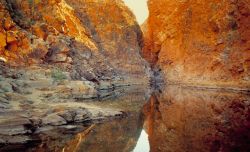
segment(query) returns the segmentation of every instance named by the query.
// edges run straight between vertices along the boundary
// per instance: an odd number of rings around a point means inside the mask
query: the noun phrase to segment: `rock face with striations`
[[[206,1],[198,0],[149,0],[148,4],[150,14],[148,19],[142,27],[145,39],[145,45],[143,51],[144,57],[153,65],[158,65],[163,71],[165,79],[168,83],[183,83],[189,85],[197,85],[209,87],[227,87],[245,89],[250,88],[250,8],[250,0],[233,0],[229,1],[211,0]]]
[[[129,10],[122,1],[118,0],[115,1],[111,0],[100,1],[96,0],[13,0],[6,1],[0,0],[0,57],[6,59],[12,65],[52,64],[71,73],[72,79],[86,79],[98,83],[102,80],[104,81],[114,79],[125,81],[132,81],[140,76],[145,78],[142,82],[146,80],[147,63],[141,58],[139,53],[142,46],[142,33],[139,26],[136,22],[134,15]]]

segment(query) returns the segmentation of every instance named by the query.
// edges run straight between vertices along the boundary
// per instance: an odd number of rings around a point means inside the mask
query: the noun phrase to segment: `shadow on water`
[[[199,89],[183,88],[176,86],[169,86],[160,91],[152,93],[151,98],[145,97],[148,94],[142,91],[131,92],[118,97],[103,101],[97,103],[103,106],[113,106],[119,108],[123,107],[128,114],[126,118],[111,120],[103,123],[95,124],[91,124],[84,126],[80,129],[67,129],[54,131],[42,136],[42,143],[33,147],[25,147],[25,151],[47,152],[51,151],[62,152],[128,152],[132,151],[137,152],[194,152],[250,152],[250,94],[211,90],[203,90]]]

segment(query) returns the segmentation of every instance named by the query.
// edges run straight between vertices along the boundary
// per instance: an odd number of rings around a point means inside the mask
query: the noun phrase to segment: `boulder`
[[[67,124],[66,120],[62,117],[56,114],[57,113],[54,113],[50,114],[40,120],[42,120],[42,125],[47,125],[58,126],[62,125]]]

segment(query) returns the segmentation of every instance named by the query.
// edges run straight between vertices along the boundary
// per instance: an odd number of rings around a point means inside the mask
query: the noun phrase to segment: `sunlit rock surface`
[[[250,111],[250,99],[249,94],[228,92],[217,90],[204,90],[187,88],[183,88],[176,86],[170,86],[162,90],[162,93],[156,93],[152,95],[148,103],[144,107],[143,111],[145,116],[144,128],[148,134],[151,152],[166,152],[168,151],[173,152],[210,152],[221,151],[226,152],[239,151],[246,152],[250,150],[249,141],[250,143],[250,123],[249,119]]]
[[[143,51],[144,56],[151,64],[160,66],[164,73],[165,79],[168,83],[183,83],[189,85],[197,85],[209,87],[228,87],[242,89],[250,89],[250,41],[250,24],[249,9],[250,5],[249,0],[228,1],[212,0],[205,1],[203,0],[160,0],[148,0],[149,13],[149,17],[142,27],[144,34],[145,45]]]
[[[142,45],[142,33],[139,26],[136,21],[134,16],[122,1],[115,1],[109,0],[105,1],[89,0],[42,0],[12,0],[8,1],[0,0],[0,17],[0,57],[6,59],[7,63],[16,66],[22,65],[27,66],[34,64],[49,64],[60,68],[71,73],[72,79],[86,79],[99,84],[102,81],[116,80],[124,84],[131,83],[147,83],[147,76],[149,69],[146,62],[139,55]]]

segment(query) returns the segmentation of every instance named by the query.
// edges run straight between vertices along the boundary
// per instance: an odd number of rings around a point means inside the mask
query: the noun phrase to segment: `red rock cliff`
[[[74,78],[79,78],[84,77],[91,80],[96,79],[108,80],[123,77],[124,81],[129,80],[125,77],[129,75],[137,78],[137,74],[146,76],[147,64],[141,57],[139,53],[141,49],[142,37],[142,33],[139,26],[136,21],[134,16],[124,4],[121,0],[106,0],[104,1],[94,0],[9,0],[11,1],[0,0],[0,57],[6,59],[11,65],[21,65],[40,64],[47,63],[59,66],[65,69],[70,70]]]
[[[150,15],[147,21],[143,26],[145,41],[143,52],[144,57],[153,65],[158,64],[163,71],[165,79],[168,83],[182,83],[190,85],[197,85],[213,87],[223,87],[246,88],[250,88],[250,9],[250,0],[233,0],[229,1],[211,0],[203,1],[205,0],[149,0],[148,3]]]

